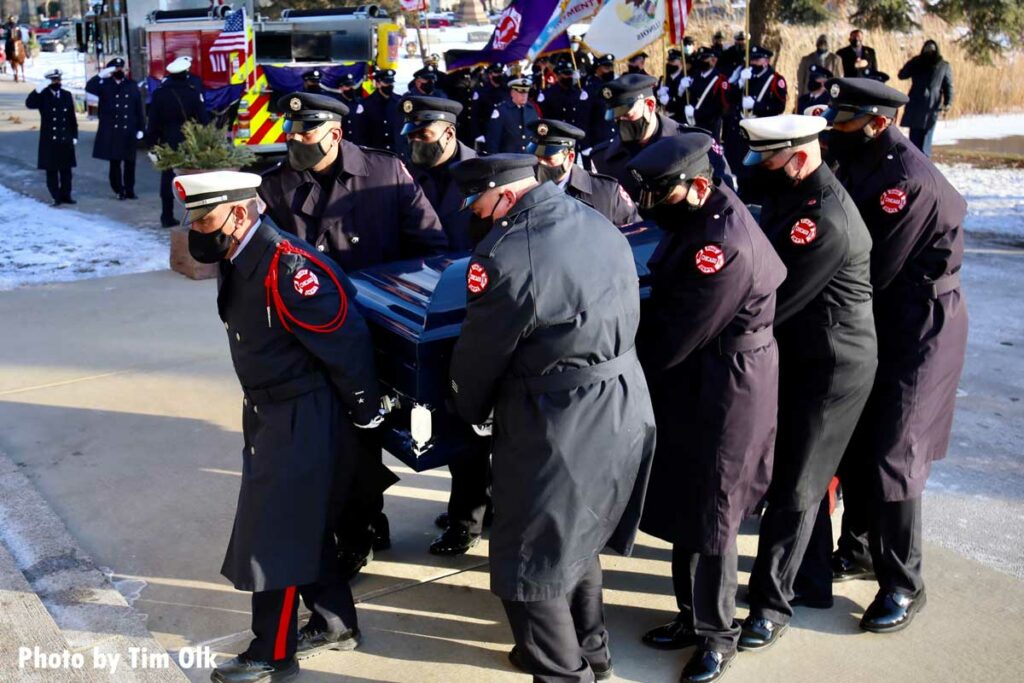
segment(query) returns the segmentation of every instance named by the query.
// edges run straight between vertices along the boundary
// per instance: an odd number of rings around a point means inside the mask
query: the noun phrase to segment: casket
[[[465,316],[468,252],[424,259],[396,262],[363,270],[350,275],[358,291],[356,302],[367,321],[374,339],[378,374],[386,417],[383,426],[384,448],[418,472],[445,465],[454,457],[479,446],[479,436],[448,409],[449,369],[452,351]],[[621,229],[632,246],[643,298],[647,298],[650,292],[648,262],[663,233],[652,224],[642,223]]]

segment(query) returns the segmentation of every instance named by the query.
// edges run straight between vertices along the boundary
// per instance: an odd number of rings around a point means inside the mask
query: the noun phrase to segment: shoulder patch
[[[780,75],[777,80],[777,83],[778,87],[782,88],[786,88],[786,83],[784,79]]]
[[[302,268],[295,273],[292,280],[293,287],[300,295],[309,297],[315,295],[320,288],[319,280],[315,274],[307,268]]]
[[[493,108],[491,116],[490,118],[492,119],[496,119],[500,117],[500,114],[497,108]]]
[[[801,218],[792,227],[790,233],[790,239],[793,244],[800,245],[805,245],[809,244],[815,240],[817,235],[817,226],[815,221],[809,218]]]
[[[362,104],[358,104],[356,110],[355,114],[361,114],[364,112],[364,108]]]
[[[580,93],[580,101],[586,101],[589,99],[589,95],[586,90],[582,90]]]
[[[467,272],[467,288],[470,293],[475,294],[479,294],[486,290],[489,283],[489,277],[485,267],[479,263],[471,263]]]
[[[884,191],[880,197],[880,205],[882,210],[889,214],[896,214],[906,207],[907,199],[907,194],[905,190],[898,188],[891,188]]]
[[[698,271],[706,275],[711,275],[721,270],[725,263],[724,253],[720,246],[713,244],[707,244],[696,252],[695,260],[695,264]]]

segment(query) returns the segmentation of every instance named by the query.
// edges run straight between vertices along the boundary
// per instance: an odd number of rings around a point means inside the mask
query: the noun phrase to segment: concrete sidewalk
[[[216,310],[214,282],[192,282],[167,271],[0,292],[0,319],[6,321],[0,349],[0,446],[49,502],[84,549],[98,564],[111,568],[116,581],[133,582],[133,607],[148,614],[148,627],[161,644],[172,652],[188,645],[209,644],[225,654],[243,649],[247,638],[249,594],[234,591],[219,574],[238,490],[241,398]],[[380,554],[355,583],[366,645],[356,652],[324,654],[303,666],[307,681],[525,681],[505,660],[512,639],[499,602],[487,589],[486,542],[457,560],[427,555],[434,515],[444,509],[448,487],[446,471],[416,473],[395,465],[403,480],[386,494],[386,509],[392,521],[393,549]],[[1023,663],[1024,584],[1018,579],[928,542],[925,561],[930,603],[912,629],[889,637],[860,633],[856,621],[876,590],[869,581],[839,585],[836,607],[827,611],[799,610],[793,628],[772,652],[741,656],[728,675],[728,681],[1020,680]],[[667,545],[643,536],[635,558],[604,557],[607,612],[616,671],[621,681],[675,681],[687,653],[657,653],[640,646],[639,633],[674,616]],[[757,544],[749,528],[740,539],[741,586],[745,585]],[[1020,254],[978,256],[990,262],[1009,258],[1024,266]],[[18,642],[26,633],[0,633],[0,640]],[[207,680],[208,671],[186,671],[191,680]],[[1019,355],[1007,368],[1021,368]]]

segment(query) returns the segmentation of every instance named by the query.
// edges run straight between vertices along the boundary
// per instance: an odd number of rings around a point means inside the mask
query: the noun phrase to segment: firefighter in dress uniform
[[[451,358],[452,401],[459,416],[477,426],[493,417],[493,495],[495,514],[489,541],[491,589],[503,602],[516,644],[509,656],[513,665],[542,682],[587,682],[613,675],[601,598],[602,581],[599,554],[605,546],[628,554],[635,536],[655,438],[647,386],[633,347],[640,312],[638,282],[631,249],[621,232],[599,214],[550,183],[537,184],[534,155],[499,155],[462,161],[451,169],[475,214],[493,222],[493,228],[476,247],[468,265],[466,317]]]
[[[237,589],[252,592],[252,641],[244,653],[218,666],[210,678],[222,683],[252,683],[285,680],[299,673],[297,660],[328,650],[355,649],[360,637],[352,594],[346,580],[338,575],[330,518],[349,495],[356,458],[356,428],[373,429],[381,423],[373,347],[367,326],[352,301],[356,291],[343,272],[328,258],[278,229],[269,217],[260,215],[256,188],[262,179],[255,174],[220,171],[178,177],[173,184],[188,213],[190,253],[197,261],[219,265],[217,308],[226,330],[233,364],[243,391],[243,438],[241,487],[231,536],[221,572]],[[297,626],[299,596],[312,614],[301,630]]]
[[[689,97],[682,95],[675,101],[678,107],[676,120],[707,130],[717,139],[721,141],[723,117],[729,106],[730,85],[726,76],[717,69],[718,58],[710,48],[702,47],[694,53],[693,68],[689,76],[680,80],[680,87],[684,88]]]
[[[319,69],[315,68],[302,73],[302,78],[303,84],[302,91],[314,94],[319,94],[332,97],[336,97],[336,95],[324,89],[322,85],[323,72]]]
[[[609,120],[607,116],[608,106],[607,102],[601,94],[603,87],[615,79],[615,55],[608,53],[595,59],[593,75],[588,79],[585,88],[588,98],[588,112],[586,121],[580,127],[585,129],[587,133],[586,142],[583,147],[582,154],[588,162],[592,149],[602,144],[610,143],[618,137],[618,125],[614,119]]]
[[[484,143],[488,124],[496,107],[509,98],[509,91],[505,78],[505,65],[501,63],[489,64],[482,74],[482,81],[472,93],[472,119],[476,128],[477,137],[473,139],[475,143]],[[485,149],[482,145],[476,149],[479,151]]]
[[[509,99],[503,101],[494,108],[486,124],[485,149],[488,154],[505,153],[525,153],[529,142],[529,124],[539,119],[540,114],[536,105],[528,100],[532,81],[527,78],[518,78],[509,82]]]
[[[871,236],[852,199],[823,161],[817,137],[827,124],[822,117],[789,114],[741,121],[750,149],[744,163],[758,167],[757,180],[766,191],[759,222],[785,265],[788,275],[776,294],[775,334],[779,350],[779,406],[774,468],[765,511],[761,517],[758,548],[749,583],[748,598],[750,613],[744,622],[739,648],[746,651],[760,651],[772,646],[786,630],[792,618],[797,574],[814,528],[820,502],[838,468],[871,389],[877,358],[870,275]],[[802,595],[814,607],[831,607],[831,596]]]
[[[404,139],[400,134],[402,118],[399,108],[399,97],[394,93],[395,71],[391,69],[376,70],[373,77],[375,86],[374,92],[362,100],[359,128],[363,138],[362,142],[365,146],[400,154],[404,152]]]
[[[76,164],[75,147],[78,141],[78,128],[75,112],[74,98],[71,93],[61,87],[62,71],[55,69],[43,75],[50,82],[39,84],[26,98],[26,107],[40,111],[40,131],[38,147],[37,167],[46,172],[46,184],[55,206],[78,203],[72,198],[72,169]]]
[[[259,193],[268,206],[266,212],[282,230],[304,239],[348,272],[391,261],[446,253],[449,244],[436,214],[403,163],[392,153],[357,146],[343,138],[341,123],[348,110],[343,103],[332,97],[298,92],[282,97],[278,105],[285,113],[288,159],[265,171]],[[362,436],[355,494],[336,524],[344,573],[351,577],[372,559],[373,551],[390,547],[389,523],[383,512],[383,491],[398,479],[382,463],[380,436],[375,431]]]
[[[436,66],[430,65],[426,65],[414,73],[413,79],[408,85],[406,95],[412,96],[416,95],[425,96],[430,96],[440,98],[446,98],[447,94],[440,86],[440,73]]]
[[[362,110],[360,81],[357,81],[351,73],[346,73],[339,79],[338,88],[338,98],[349,110],[342,120],[343,139],[346,139],[357,145],[362,145],[362,135],[359,127]]]
[[[785,278],[787,270],[743,203],[724,183],[714,177],[707,154],[714,140],[706,133],[689,133],[657,140],[630,161],[657,223],[667,232],[651,258],[652,292],[638,348],[650,385],[659,437],[640,529],[672,544],[672,582],[679,612],[674,621],[645,632],[643,642],[660,650],[696,646],[679,679],[687,683],[706,683],[720,679],[736,656],[740,627],[734,622],[737,581],[737,537],[740,523],[758,505],[770,482],[776,426],[778,382],[778,352],[772,332],[777,288]]]
[[[567,62],[559,62],[555,68],[557,79],[556,83],[540,92],[536,100],[544,118],[562,121],[578,127],[585,126],[589,116],[589,94],[578,86],[575,81],[577,75],[571,63]]]
[[[833,78],[833,73],[823,67],[813,64],[808,67],[807,73],[808,81],[806,85],[806,92],[798,98],[795,113],[799,114],[815,116],[821,115],[828,107],[830,96],[825,86],[827,81]]]
[[[586,136],[583,130],[565,122],[548,119],[542,119],[529,125],[533,140],[527,150],[538,157],[537,178],[542,182],[549,180],[571,196],[593,208],[618,227],[640,222],[641,218],[634,203],[615,178],[588,171],[577,163],[578,147]]]
[[[125,62],[121,57],[109,61],[104,69],[86,83],[86,92],[98,98],[98,125],[93,150],[93,158],[108,160],[109,164],[108,178],[112,190],[119,200],[138,199],[135,193],[136,144],[144,137],[145,127],[142,98],[137,82],[127,76],[124,70]]]

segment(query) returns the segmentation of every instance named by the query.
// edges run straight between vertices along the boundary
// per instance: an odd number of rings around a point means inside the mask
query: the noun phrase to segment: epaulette
[[[367,146],[359,145],[360,149],[365,152],[372,153],[376,153],[401,159],[400,155],[395,152],[388,150],[372,147]]]

